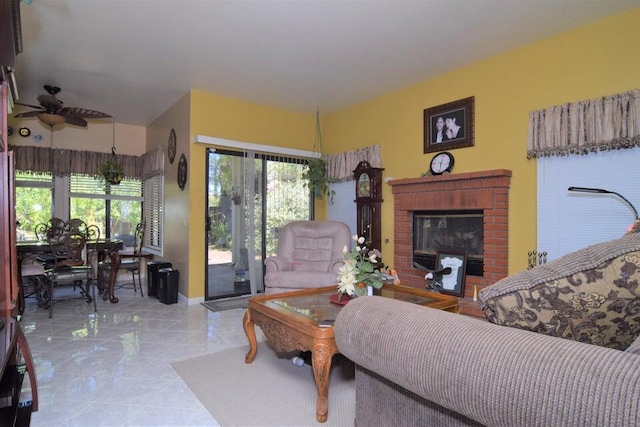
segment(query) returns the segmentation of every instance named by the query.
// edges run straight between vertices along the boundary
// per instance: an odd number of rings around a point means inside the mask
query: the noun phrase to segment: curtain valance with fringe
[[[97,152],[61,149],[53,149],[48,147],[26,146],[13,146],[9,148],[14,152],[16,170],[36,172],[50,172],[57,176],[66,176],[72,173],[97,176],[99,166],[112,159],[113,154]],[[123,155],[116,154],[116,160],[122,167],[126,178],[146,179],[153,176],[163,174],[163,153],[161,147],[157,148],[141,156]]]
[[[331,180],[339,182],[353,180],[353,171],[361,161],[367,161],[372,167],[381,168],[382,166],[379,144],[351,151],[330,155],[324,156],[326,161],[327,177]]]
[[[164,169],[164,153],[163,148],[159,146],[154,149],[146,153],[141,156],[141,168],[140,179],[145,180],[158,175],[163,175]]]
[[[558,156],[572,154],[586,154],[590,152],[615,149],[630,148],[640,145],[640,89],[635,89],[630,91],[614,95],[561,105],[530,112],[529,117],[528,142],[527,159],[548,156]]]

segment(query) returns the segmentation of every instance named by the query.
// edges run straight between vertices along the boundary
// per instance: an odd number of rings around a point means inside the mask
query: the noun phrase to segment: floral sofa
[[[460,315],[375,296],[355,299],[342,309],[335,322],[336,343],[341,353],[356,363],[356,426],[466,425],[514,426],[640,426],[640,363],[639,314],[640,234],[631,234],[617,240],[589,247],[535,268],[509,277],[483,290],[480,295],[487,320]]]

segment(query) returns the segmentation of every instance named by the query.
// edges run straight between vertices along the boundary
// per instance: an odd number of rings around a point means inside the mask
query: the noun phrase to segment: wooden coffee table
[[[335,319],[342,307],[329,301],[329,297],[337,291],[336,286],[324,287],[285,293],[261,295],[250,298],[243,322],[244,329],[250,344],[250,349],[245,358],[245,363],[252,363],[257,353],[257,343],[254,326],[256,323],[261,328],[270,344],[276,352],[303,351],[308,350],[312,351],[312,367],[318,393],[316,408],[316,417],[318,422],[326,422],[328,414],[328,386],[332,357],[338,350],[335,343],[333,327],[320,327],[319,323],[327,319]],[[381,296],[457,313],[459,309],[456,297],[404,286],[389,285],[385,284],[379,292]]]

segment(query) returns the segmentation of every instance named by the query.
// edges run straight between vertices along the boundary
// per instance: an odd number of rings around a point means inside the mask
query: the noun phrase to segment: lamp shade
[[[52,114],[44,112],[43,113],[39,113],[37,116],[39,120],[48,125],[52,127],[57,124],[61,124],[65,123],[65,119],[63,116],[56,114]]]

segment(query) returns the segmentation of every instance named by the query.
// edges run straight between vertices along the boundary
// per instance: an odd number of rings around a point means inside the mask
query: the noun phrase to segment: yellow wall
[[[312,151],[315,133],[315,115],[300,114],[194,90],[190,95],[191,115],[191,141],[195,135],[203,135],[245,142],[292,148]],[[206,195],[205,180],[206,150],[207,146],[199,144],[190,144],[189,181],[189,237],[188,241],[189,265],[189,283],[188,298],[204,297],[205,249],[205,217]],[[165,241],[165,249],[170,243]]]
[[[505,168],[513,171],[510,199],[509,232],[509,273],[526,268],[527,252],[536,248],[536,163],[526,159],[528,115],[530,110],[626,91],[640,86],[640,8],[524,47],[445,74],[326,117],[323,123],[324,149],[329,154],[376,144],[380,144],[385,177],[401,178],[416,177],[428,170],[429,161],[435,153],[423,154],[423,109],[475,95],[475,147],[452,150],[455,159],[454,173],[458,173]],[[389,239],[381,248],[385,259],[393,259],[393,198],[389,185],[383,185],[382,240]]]

